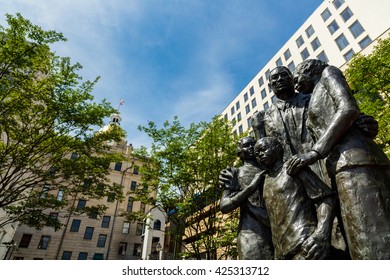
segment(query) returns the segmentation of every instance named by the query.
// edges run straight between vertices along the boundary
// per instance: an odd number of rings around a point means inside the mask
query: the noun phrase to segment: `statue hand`
[[[323,259],[328,255],[330,248],[330,241],[322,234],[315,232],[306,240],[304,242],[302,245],[301,250],[303,253],[303,257],[308,260],[316,260]]]
[[[292,176],[299,172],[302,168],[310,165],[316,162],[320,157],[318,153],[314,151],[309,152],[298,156],[294,156],[286,162],[286,166],[287,174],[291,175]]]
[[[238,179],[237,170],[234,168],[228,167],[220,172],[219,179],[219,186],[224,189],[232,190],[239,190],[237,189],[238,183]]]
[[[378,123],[374,118],[374,117],[363,114],[361,114],[357,120],[355,122],[359,129],[370,138],[375,138],[379,131]]]

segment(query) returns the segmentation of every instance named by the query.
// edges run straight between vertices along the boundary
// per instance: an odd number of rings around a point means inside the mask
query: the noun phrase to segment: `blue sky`
[[[211,121],[212,117],[220,113],[305,21],[310,14],[321,4],[323,0],[109,0],[0,0],[0,24],[5,25],[5,13],[14,14],[19,11],[25,18],[47,30],[55,30],[64,34],[68,42],[53,45],[56,54],[63,56],[69,56],[73,62],[80,62],[84,68],[80,73],[84,79],[92,80],[97,76],[102,76],[93,93],[97,101],[105,98],[117,108],[122,97],[126,103],[119,109],[123,118],[121,125],[127,132],[127,140],[136,147],[149,146],[151,140],[142,132],[137,130],[138,125],[146,125],[148,121],[154,121],[160,127],[165,120],[172,120],[176,114],[184,125],[188,125],[192,122]]]

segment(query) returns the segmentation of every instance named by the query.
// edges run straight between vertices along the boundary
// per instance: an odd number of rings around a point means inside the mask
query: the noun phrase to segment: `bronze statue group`
[[[378,131],[377,123],[372,117],[362,114],[359,110],[355,99],[341,71],[319,60],[309,59],[298,65],[292,74],[285,66],[278,66],[270,72],[269,79],[270,86],[276,97],[274,104],[266,111],[257,112],[252,118],[252,126],[255,137],[246,137],[239,140],[237,146],[237,154],[243,164],[239,167],[222,170],[220,176],[220,185],[224,189],[220,204],[222,213],[227,213],[239,208],[240,212],[237,241],[239,258],[245,260],[268,259],[338,259],[369,260],[390,259],[390,161],[384,153],[375,143],[373,139]]]

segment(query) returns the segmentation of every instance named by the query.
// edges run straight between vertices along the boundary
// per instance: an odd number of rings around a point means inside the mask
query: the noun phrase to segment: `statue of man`
[[[307,127],[314,140],[312,147],[307,151],[293,157],[287,164],[288,174],[294,174],[303,167],[311,165],[322,159],[326,159],[328,175],[334,178],[340,202],[341,214],[351,257],[355,259],[390,259],[390,162],[381,149],[355,124],[360,114],[357,104],[341,71],[337,68],[317,60],[308,60],[297,66],[294,75],[297,90],[311,94],[307,112]]]

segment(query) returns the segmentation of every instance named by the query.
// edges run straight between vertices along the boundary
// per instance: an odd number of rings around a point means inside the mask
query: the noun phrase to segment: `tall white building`
[[[277,66],[284,65],[293,71],[299,63],[309,58],[317,58],[342,69],[356,52],[369,53],[378,38],[384,38],[390,35],[390,0],[372,0],[368,1],[354,0],[327,0],[322,3],[304,23],[275,54],[247,85],[222,112],[220,115],[233,122],[233,132],[239,134],[251,128],[251,117],[255,112],[265,110],[272,104],[274,97],[268,85],[268,76],[270,71]]]

